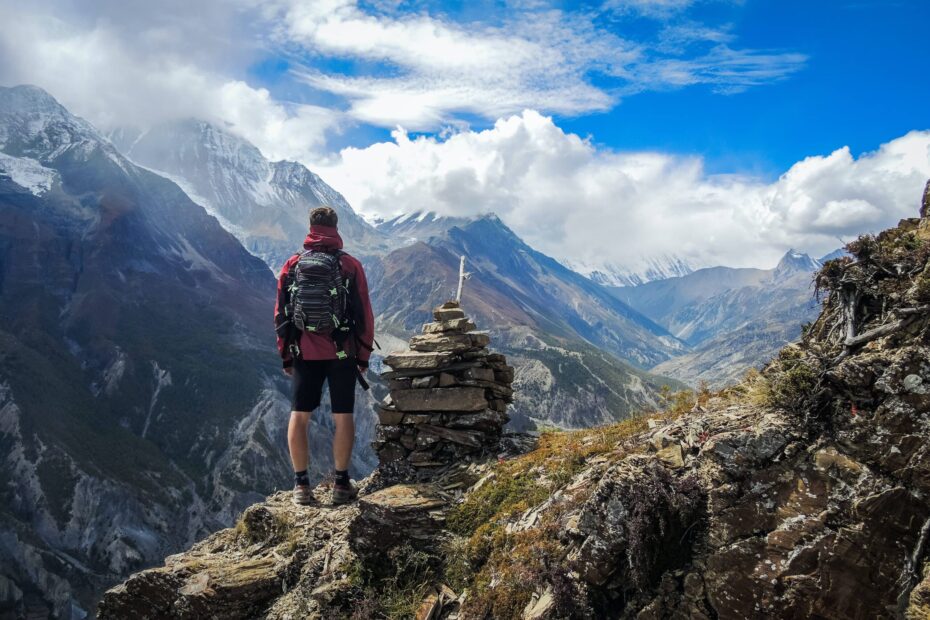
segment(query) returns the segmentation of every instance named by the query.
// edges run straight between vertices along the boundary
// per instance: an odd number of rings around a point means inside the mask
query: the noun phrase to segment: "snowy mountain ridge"
[[[314,207],[326,205],[335,209],[339,217],[339,227],[348,248],[363,254],[373,254],[389,250],[392,246],[389,239],[355,213],[343,196],[302,164],[289,161],[270,161],[251,143],[227,130],[202,120],[189,119],[157,125],[146,130],[122,129],[112,132],[109,137],[134,162],[173,180],[200,204],[206,208],[255,255],[262,259],[274,271],[301,245],[308,228],[308,213]]]
[[[649,257],[643,257],[637,261],[622,265],[614,262],[593,263],[580,260],[568,260],[563,262],[566,266],[575,271],[602,285],[619,287],[640,285],[648,282],[687,275],[693,272],[694,268],[684,259],[673,255],[666,254]]]

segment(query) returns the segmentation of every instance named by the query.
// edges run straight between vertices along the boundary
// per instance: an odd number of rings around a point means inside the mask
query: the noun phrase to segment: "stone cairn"
[[[476,327],[465,315],[458,302],[443,303],[433,311],[435,322],[423,324],[422,333],[409,339],[409,350],[389,353],[383,362],[392,369],[381,374],[391,391],[378,407],[379,427],[374,445],[382,468],[391,467],[402,469],[413,468],[415,477],[425,478],[438,468],[492,451],[497,446],[508,418],[506,408],[513,398],[514,369],[507,365],[504,355],[487,350],[490,339],[487,333],[474,331]]]

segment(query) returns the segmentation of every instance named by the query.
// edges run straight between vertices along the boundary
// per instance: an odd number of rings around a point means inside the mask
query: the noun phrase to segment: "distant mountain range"
[[[654,372],[675,377],[692,385],[704,380],[714,386],[721,386],[738,378],[749,368],[763,364],[783,346],[799,337],[802,325],[817,316],[819,306],[813,296],[812,277],[824,261],[842,255],[841,249],[818,260],[790,249],[773,270],[719,267],[698,270],[687,275],[630,287],[611,289],[615,296],[654,320],[690,346],[690,351],[652,367]]]
[[[517,368],[517,399],[513,413],[522,426],[534,423],[572,427],[589,426],[624,417],[637,410],[656,406],[656,396],[662,385],[675,382],[651,375],[623,360],[629,360],[640,367],[653,365],[687,349],[667,331],[608,294],[605,289],[528,246],[493,214],[471,219],[426,217],[413,217],[381,223],[379,229],[419,240],[382,258],[372,275],[374,302],[380,318],[379,330],[397,334],[409,334],[428,319],[430,307],[454,295],[461,254],[467,257],[467,270],[472,274],[465,287],[462,302],[481,327],[490,329],[496,347],[504,349]]]

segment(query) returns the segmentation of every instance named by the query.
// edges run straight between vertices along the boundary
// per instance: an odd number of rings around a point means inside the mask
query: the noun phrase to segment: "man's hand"
[[[368,369],[368,367],[359,365],[358,368],[359,373],[364,377]]]
[[[291,376],[293,375],[293,367],[285,367],[287,368],[283,368],[284,375]]]

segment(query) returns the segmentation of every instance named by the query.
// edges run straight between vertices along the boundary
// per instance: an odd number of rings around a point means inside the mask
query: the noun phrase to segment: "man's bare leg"
[[[335,469],[342,471],[348,470],[351,458],[355,435],[354,418],[352,414],[340,413],[334,413],[335,430],[333,442],[333,456]]]
[[[292,411],[289,422],[288,431],[288,442],[290,455],[293,466],[295,472],[306,470],[308,467],[309,456],[308,439],[308,427],[312,412],[308,412]]]

